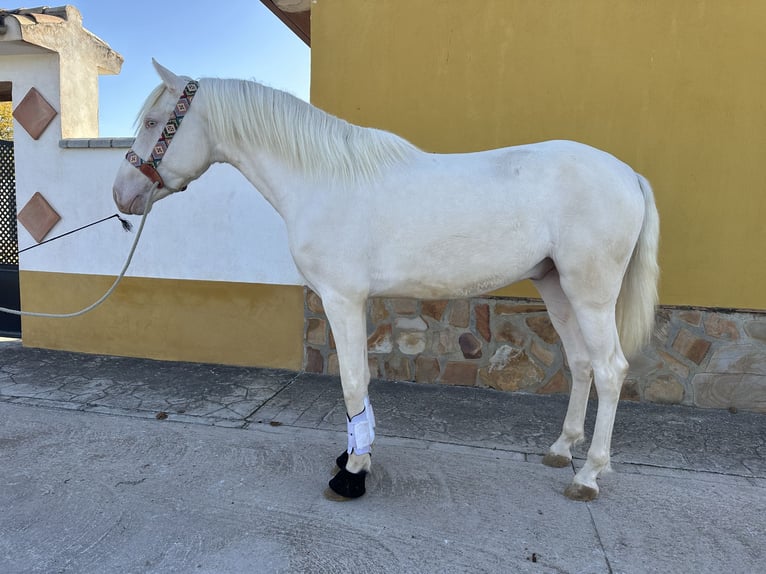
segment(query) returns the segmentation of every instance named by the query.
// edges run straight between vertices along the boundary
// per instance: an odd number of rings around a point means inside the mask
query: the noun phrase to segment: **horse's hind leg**
[[[348,422],[348,449],[337,460],[340,470],[330,482],[329,486],[336,493],[347,498],[357,498],[365,493],[364,479],[371,466],[370,449],[374,434],[374,419],[368,397],[368,388],[370,376],[367,359],[365,305],[365,299],[350,299],[333,296],[324,296],[323,303],[334,337],[338,354],[341,381]]]
[[[591,361],[575,315],[568,298],[561,288],[559,274],[555,268],[543,278],[534,282],[544,301],[551,321],[561,339],[572,374],[572,382],[569,402],[561,434],[553,444],[543,459],[544,464],[554,467],[565,467],[571,465],[572,458],[571,449],[573,445],[581,441],[584,436],[584,422],[591,384]]]
[[[570,498],[577,500],[592,500],[598,496],[599,490],[596,479],[603,470],[609,467],[611,439],[621,388],[629,366],[621,348],[615,320],[615,299],[607,303],[593,304],[579,304],[573,300],[573,305],[584,340],[589,352],[593,369],[594,381],[598,395],[598,408],[593,436],[585,464],[576,474],[571,485],[566,489],[565,494]]]

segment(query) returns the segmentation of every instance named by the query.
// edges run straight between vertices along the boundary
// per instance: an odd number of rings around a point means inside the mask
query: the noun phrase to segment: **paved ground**
[[[592,503],[574,503],[561,495],[574,469],[549,469],[538,462],[557,435],[566,406],[565,398],[501,394],[496,391],[403,383],[373,383],[370,394],[378,420],[378,438],[366,497],[352,502],[333,502],[323,496],[335,459],[345,443],[344,416],[338,380],[292,372],[94,356],[22,348],[18,342],[0,343],[0,573],[135,573],[407,572],[761,573],[766,563],[766,415],[630,404],[621,405],[612,443],[615,471],[601,478],[602,496]]]

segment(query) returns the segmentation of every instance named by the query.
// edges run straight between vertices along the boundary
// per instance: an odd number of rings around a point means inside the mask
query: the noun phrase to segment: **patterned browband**
[[[178,130],[183,119],[187,113],[199,86],[197,81],[192,80],[188,82],[176,104],[164,128],[160,137],[152,149],[151,158],[144,161],[134,150],[130,149],[125,156],[128,162],[138,169],[160,188],[164,188],[164,183],[157,169],[164,156],[171,141]]]

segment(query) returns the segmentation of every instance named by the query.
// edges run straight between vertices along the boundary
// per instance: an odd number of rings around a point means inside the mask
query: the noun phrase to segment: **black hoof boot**
[[[336,464],[339,469],[345,469],[348,461],[349,455],[347,451],[343,451],[341,455],[338,456],[336,460]]]
[[[344,466],[329,482],[329,486],[332,491],[343,497],[352,499],[361,497],[366,492],[365,487],[366,471],[362,471],[358,474],[354,474],[346,470],[344,462]]]

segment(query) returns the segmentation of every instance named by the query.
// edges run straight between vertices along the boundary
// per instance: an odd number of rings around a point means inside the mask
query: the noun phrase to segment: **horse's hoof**
[[[571,465],[571,458],[549,452],[543,457],[542,463],[547,466],[555,468],[563,468]]]
[[[340,495],[335,492],[328,486],[323,493],[323,497],[327,500],[334,502],[349,502],[354,500]]]
[[[335,493],[344,498],[351,499],[358,498],[365,494],[365,481],[367,472],[362,470],[359,474],[354,474],[343,468],[336,474],[329,482],[329,487]]]
[[[587,502],[594,500],[598,497],[599,491],[598,489],[577,483],[572,482],[565,490],[564,494],[571,500]]]
[[[349,458],[349,455],[347,451],[343,451],[341,455],[338,456],[336,460],[336,464],[339,469],[345,469]]]

